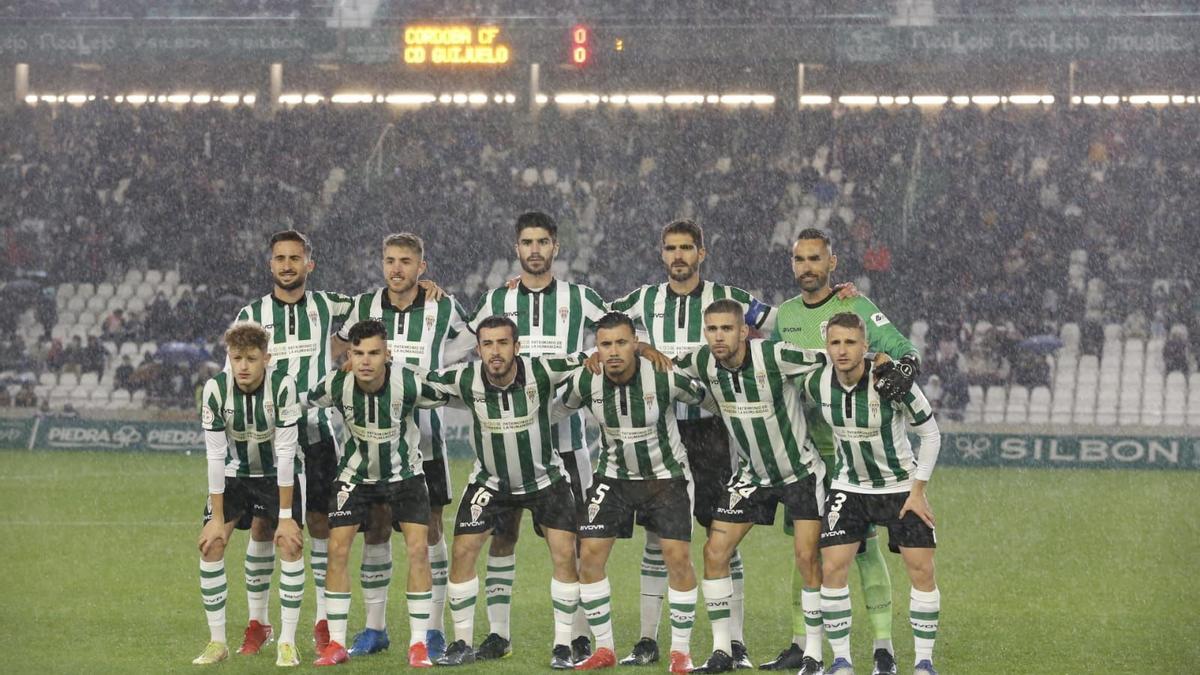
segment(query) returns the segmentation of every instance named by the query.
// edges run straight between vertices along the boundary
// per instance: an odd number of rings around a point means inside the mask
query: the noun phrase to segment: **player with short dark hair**
[[[579,524],[580,550],[580,600],[597,641],[595,653],[575,667],[584,671],[616,666],[611,613],[611,587],[605,568],[616,539],[632,537],[635,513],[644,525],[658,534],[667,568],[672,635],[669,671],[675,674],[691,671],[690,638],[697,596],[695,575],[690,556],[691,525],[690,472],[675,420],[675,403],[699,404],[705,396],[681,371],[659,372],[650,362],[637,356],[638,341],[633,321],[624,313],[612,312],[596,321],[596,349],[605,371],[599,376],[581,367],[568,382],[564,405],[571,409],[587,409],[601,427],[601,448],[583,522]]]
[[[470,482],[464,490],[456,518],[448,592],[456,639],[436,663],[450,667],[473,662],[478,656],[473,647],[475,606],[480,588],[474,565],[486,541],[499,523],[519,518],[522,510],[530,510],[549,548],[554,570],[550,588],[555,624],[551,666],[557,670],[575,667],[570,642],[579,595],[575,548],[576,506],[563,460],[554,443],[552,407],[558,389],[581,362],[578,357],[533,357],[522,354],[518,325],[507,316],[495,315],[479,319],[475,329],[480,360],[429,373],[428,383],[440,392],[462,400],[472,417],[472,444],[477,455]]]
[[[611,303],[612,309],[625,312],[642,326],[646,342],[673,359],[688,354],[705,344],[703,310],[714,301],[729,298],[741,304],[745,323],[754,328],[769,332],[774,326],[775,309],[759,301],[742,289],[702,279],[699,269],[707,256],[702,227],[690,220],[676,220],[663,227],[661,233],[661,255],[668,277],[665,283],[644,286]],[[694,504],[693,512],[697,521],[706,528],[711,524],[713,509],[724,493],[724,487],[734,470],[736,459],[720,419],[697,406],[680,405],[676,412],[681,436],[693,473]],[[661,547],[654,532],[647,530],[641,573],[641,639],[621,664],[639,665],[658,659],[657,636],[667,582]],[[752,667],[745,647],[742,626],[744,607],[744,576],[741,556],[735,552],[733,560],[734,595],[732,614],[733,648],[737,662],[744,667]]]
[[[419,428],[415,420],[415,409],[442,406],[448,399],[424,384],[422,376],[400,364],[392,365],[385,326],[379,320],[369,319],[357,322],[348,332],[350,372],[334,371],[315,385],[308,397],[311,406],[338,409],[350,434],[339,464],[327,508],[331,528],[328,573],[325,592],[331,640],[314,665],[335,665],[350,659],[345,647],[350,600],[350,584],[347,570],[350,548],[356,533],[380,503],[389,506],[392,527],[404,535],[408,561],[407,600],[410,624],[409,664],[414,667],[431,667],[425,643],[432,600],[432,579],[428,560],[427,533],[430,509],[428,491],[422,471]]]
[[[294,641],[304,583],[303,536],[301,531],[304,511],[303,464],[297,456],[299,423],[302,413],[294,381],[282,370],[269,371],[270,356],[267,333],[255,322],[237,322],[223,336],[231,366],[205,382],[201,405],[201,418],[207,448],[209,497],[199,542],[201,591],[210,630],[210,642],[194,664],[212,664],[228,657],[225,635],[225,605],[228,591],[223,559],[229,537],[242,520],[266,537],[264,544],[271,545],[272,557],[260,555],[257,546],[245,558],[246,578],[270,578],[274,570],[272,539],[280,547],[281,571],[280,594],[282,627],[277,646],[277,666],[295,666],[300,662]],[[264,607],[261,616],[252,618],[241,653],[256,653],[263,643],[255,641],[260,632],[271,634]],[[265,603],[266,589],[247,583],[248,604]],[[298,475],[300,488],[294,487]]]
[[[474,348],[474,340],[465,324],[465,310],[451,297],[434,298],[419,284],[427,266],[424,256],[424,242],[418,235],[406,232],[387,235],[382,243],[382,267],[384,287],[356,296],[350,313],[337,336],[347,340],[350,331],[363,320],[379,320],[385,328],[388,346],[393,362],[421,369],[435,369],[459,361]],[[417,409],[415,420],[421,431],[420,449],[423,462],[423,473],[430,495],[429,556],[433,579],[433,607],[426,643],[431,659],[440,658],[445,646],[443,620],[448,563],[447,548],[442,531],[442,510],[451,500],[449,468],[445,452],[444,423],[441,410]],[[387,648],[386,613],[392,561],[391,541],[389,527],[369,527],[364,534],[364,548],[360,578],[367,612],[365,629],[355,636],[349,652],[352,656],[371,654]],[[378,517],[389,522],[386,505],[381,505]]]
[[[827,673],[853,673],[850,654],[851,612],[847,573],[862,540],[868,536],[871,525],[887,526],[891,548],[901,554],[912,582],[910,598],[910,621],[914,632],[916,675],[936,675],[931,661],[940,613],[940,595],[934,575],[935,521],[925,493],[939,453],[941,436],[930,405],[918,386],[914,386],[900,401],[891,400],[880,393],[878,369],[864,358],[868,348],[866,325],[857,313],[838,313],[829,318],[825,337],[830,363],[807,375],[803,387],[833,431],[837,458],[826,505],[820,545],[823,559],[823,581],[820,591],[824,625],[835,659]],[[907,435],[910,428],[920,437],[920,462],[916,460]]]
[[[914,347],[870,300],[864,296],[842,297],[830,284],[839,262],[828,235],[820,229],[811,228],[800,231],[792,251],[792,269],[801,291],[799,295],[780,305],[773,337],[806,349],[825,349],[825,323],[836,313],[851,312],[864,319],[870,351],[888,354],[895,362],[882,366],[877,372],[877,382],[886,398],[897,400],[909,391],[919,369],[919,355]],[[895,674],[896,669],[891,638],[891,583],[883,553],[872,530],[856,560],[875,641],[874,671],[881,675]],[[793,642],[763,668],[794,671],[803,657],[801,646],[804,634],[805,616],[801,601],[804,590],[800,578],[793,574]],[[826,478],[832,477],[835,453],[832,433],[819,411],[810,405],[806,409],[809,433],[826,465]]]

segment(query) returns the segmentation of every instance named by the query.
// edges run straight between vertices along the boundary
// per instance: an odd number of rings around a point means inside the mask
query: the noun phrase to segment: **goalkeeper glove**
[[[919,373],[919,363],[915,355],[910,354],[903,357],[898,361],[885,363],[875,368],[876,380],[874,386],[881,397],[890,401],[901,402],[910,390]]]

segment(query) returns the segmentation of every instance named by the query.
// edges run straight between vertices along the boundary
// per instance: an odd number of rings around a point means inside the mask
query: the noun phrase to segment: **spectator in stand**
[[[173,329],[172,310],[171,305],[162,291],[158,291],[150,305],[147,307],[145,325],[147,335],[153,340],[164,340],[170,338]]]
[[[134,368],[128,355],[121,356],[121,363],[116,369],[114,375],[114,389],[124,389],[131,392],[133,391],[132,380],[134,373]]]
[[[38,404],[38,399],[32,382],[24,382],[17,394],[14,400],[14,407],[21,408],[35,408]]]
[[[95,372],[98,377],[102,376],[104,371],[108,355],[103,345],[98,337],[91,335],[88,339],[88,343],[84,351],[84,355],[82,369],[84,373],[91,372]]]
[[[105,320],[102,327],[102,335],[104,339],[118,342],[123,340],[126,334],[124,312],[123,308],[115,308]]]
[[[133,391],[140,390],[145,390],[149,393],[152,388],[161,386],[160,382],[162,379],[162,368],[155,360],[152,354],[148,353],[144,356],[142,363],[135,370],[129,378],[129,383]]]
[[[1163,365],[1166,373],[1177,372],[1187,375],[1190,371],[1189,346],[1185,328],[1181,325],[1173,326],[1163,347]]]
[[[69,344],[63,352],[61,373],[74,373],[78,375],[82,373],[84,365],[86,361],[86,353],[82,341],[78,335],[72,337]]]
[[[12,407],[13,403],[13,398],[6,386],[0,386],[0,408]]]

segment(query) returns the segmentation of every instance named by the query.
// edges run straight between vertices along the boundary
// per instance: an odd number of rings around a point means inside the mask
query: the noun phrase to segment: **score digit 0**
[[[590,55],[590,32],[587,26],[581,25],[577,25],[572,28],[571,33],[572,48],[571,49],[571,61],[573,65],[582,66],[588,62]]]

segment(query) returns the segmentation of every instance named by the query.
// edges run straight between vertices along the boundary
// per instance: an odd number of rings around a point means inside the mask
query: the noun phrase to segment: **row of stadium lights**
[[[626,94],[561,93],[552,96],[537,94],[536,102],[543,105],[551,102],[566,106],[584,106],[602,104],[641,106],[667,105],[674,106],[712,104],[733,105],[774,105],[776,96],[768,94]],[[379,103],[406,106],[419,106],[437,103],[458,105],[515,104],[518,98],[511,93],[489,95],[483,92],[434,94],[409,92],[392,94],[344,93],[330,95],[289,93],[279,96],[279,103],[292,106],[304,104],[313,105],[325,102],[341,105]],[[967,105],[992,106],[1001,104],[1024,105],[1049,105],[1055,102],[1055,96],[1035,94],[945,96],[931,95],[903,96],[843,95],[836,98],[839,104],[847,106],[902,106],[911,104],[919,106]],[[55,103],[81,104],[99,99],[136,105],[148,103],[254,105],[257,99],[255,94],[232,94],[182,93],[151,95],[139,93],[113,96],[100,96],[77,93],[30,95],[25,97],[26,104]],[[1117,105],[1121,103],[1140,105],[1197,104],[1197,97],[1193,95],[1146,94],[1125,96],[1111,95],[1072,96],[1071,102],[1077,105]],[[833,104],[832,96],[808,94],[800,97],[800,105],[823,106]]]

